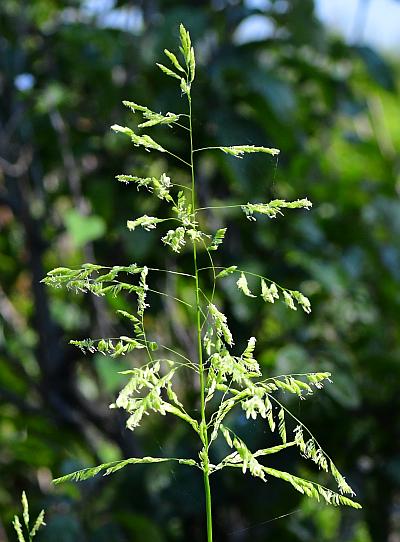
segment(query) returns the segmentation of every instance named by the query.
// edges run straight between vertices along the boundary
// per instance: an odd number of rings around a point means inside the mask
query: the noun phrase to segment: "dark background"
[[[106,408],[124,382],[116,372],[133,363],[99,356],[85,357],[67,342],[72,338],[111,336],[122,332],[114,309],[132,306],[127,298],[100,299],[47,289],[39,282],[52,266],[76,266],[86,261],[108,264],[145,263],[162,267],[185,267],[190,261],[160,250],[159,233],[129,233],[124,226],[128,218],[158,212],[152,199],[114,181],[116,173],[146,173],[166,169],[172,178],[185,180],[177,163],[135,148],[108,129],[114,123],[134,125],[134,120],[121,104],[123,98],[145,104],[157,111],[181,111],[184,103],[172,82],[154,67],[165,47],[176,51],[179,21],[190,30],[198,56],[198,78],[193,92],[196,145],[256,144],[281,148],[279,162],[265,156],[237,160],[222,154],[207,154],[197,163],[200,202],[241,202],[310,197],[314,210],[288,212],[285,217],[251,223],[238,213],[206,216],[210,230],[220,226],[222,217],[230,226],[226,244],[216,260],[265,274],[288,287],[301,290],[312,299],[313,311],[309,316],[242,298],[227,280],[219,293],[239,346],[252,334],[258,335],[258,358],[266,374],[331,370],[335,382],[305,402],[288,399],[288,405],[310,427],[355,488],[363,511],[333,509],[303,498],[281,481],[266,482],[225,471],[212,478],[216,541],[398,542],[400,538],[400,327],[400,149],[399,54],[384,55],[362,42],[366,1],[362,1],[351,44],[318,22],[312,0],[272,1],[263,9],[249,9],[244,2],[155,0],[107,3],[52,0],[0,1],[0,273],[0,540],[16,540],[9,524],[25,488],[34,513],[46,507],[48,524],[40,541],[204,541],[202,477],[187,467],[163,465],[131,467],[109,478],[53,487],[51,479],[74,469],[135,454],[191,456],[197,449],[190,435],[170,417],[153,416],[133,434],[124,430],[124,420]],[[163,333],[190,353],[194,342],[177,307],[154,300],[147,322],[155,338]],[[253,16],[266,17],[273,29],[265,39],[240,41],[238,28]],[[183,155],[187,149],[175,128],[152,131],[159,140]],[[279,467],[318,479],[319,475],[290,453],[280,457]],[[264,445],[267,432],[263,424],[252,422],[240,430],[254,448]],[[158,285],[182,296],[188,295],[184,281]],[[186,381],[180,391],[195,409],[192,382]]]

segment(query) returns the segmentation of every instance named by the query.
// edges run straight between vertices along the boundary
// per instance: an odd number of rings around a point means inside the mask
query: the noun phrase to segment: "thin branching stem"
[[[208,445],[209,447],[206,417],[205,392],[205,372],[203,362],[202,340],[201,329],[201,314],[199,278],[197,259],[197,250],[196,243],[194,240],[193,245],[193,259],[195,274],[196,313],[197,343],[199,368],[200,390],[201,426],[200,434],[203,444],[203,452],[202,461],[206,508],[207,538],[208,542],[213,542],[212,527],[212,516],[211,493],[209,477],[210,473],[208,451]],[[191,175],[192,187],[192,209],[196,210],[195,172],[194,167],[193,133],[192,122],[192,105],[190,93],[188,94],[189,110],[190,142]],[[195,210],[194,212],[194,220],[195,218]]]
[[[261,279],[261,298],[272,303],[279,298],[277,287],[283,292],[283,299],[288,307],[295,310],[294,299],[307,313],[311,310],[309,301],[301,292],[290,290],[259,274],[239,269],[234,264],[229,267],[215,266],[212,252],[223,242],[226,228],[219,228],[213,236],[200,230],[196,213],[209,210],[242,209],[250,220],[255,220],[254,212],[272,217],[282,214],[281,208],[311,208],[311,202],[306,198],[290,202],[278,199],[268,203],[217,205],[197,207],[197,199],[194,157],[197,152],[216,149],[239,158],[246,153],[262,152],[277,156],[279,150],[251,145],[194,148],[191,88],[195,75],[195,57],[189,34],[182,24],[180,31],[184,68],[172,52],[164,50],[172,65],[172,69],[158,63],[159,68],[168,76],[178,80],[181,93],[188,98],[188,113],[161,115],[141,106],[130,103],[131,107],[143,112],[146,120],[139,127],[161,124],[174,125],[186,131],[190,145],[190,159],[179,156],[161,146],[148,135],[139,136],[127,127],[113,126],[114,130],[129,136],[135,145],[166,153],[190,170],[190,186],[172,183],[164,172],[160,178],[123,175],[116,177],[122,182],[135,182],[171,206],[174,217],[161,218],[144,215],[126,224],[131,231],[140,226],[149,231],[161,222],[178,221],[180,226],[169,230],[161,240],[178,254],[188,241],[192,241],[193,273],[143,267],[137,265],[106,267],[88,264],[77,270],[60,267],[51,271],[43,281],[47,284],[103,296],[107,293],[134,292],[137,297],[137,316],[121,309],[119,313],[131,322],[135,338],[124,336],[106,339],[87,339],[72,342],[84,352],[99,352],[115,357],[139,349],[146,349],[148,360],[135,369],[121,372],[131,378],[111,407],[125,409],[130,415],[126,426],[132,430],[139,426],[144,415],[151,411],[175,415],[190,425],[200,439],[199,462],[191,459],[145,457],[110,463],[79,471],[63,477],[57,481],[89,479],[105,469],[106,476],[129,464],[165,462],[171,460],[200,468],[203,472],[207,533],[207,542],[212,542],[212,502],[209,476],[214,472],[225,467],[240,468],[265,481],[265,474],[289,481],[299,492],[335,505],[342,504],[359,508],[358,504],[345,497],[342,493],[355,494],[310,431],[272,393],[281,388],[302,397],[304,389],[310,392],[311,386],[322,387],[319,383],[328,378],[329,373],[304,373],[264,378],[254,352],[257,338],[251,336],[241,355],[233,355],[234,340],[226,317],[214,303],[217,278],[239,272],[238,288],[247,296],[254,297],[247,283],[246,275]],[[146,295],[150,292],[173,299],[189,308],[188,314],[193,320],[192,328],[196,335],[196,354],[192,357],[166,346],[147,339],[145,325]],[[277,471],[258,462],[257,457],[279,452],[290,446],[298,446],[302,454],[334,476],[342,496],[322,486],[282,471]],[[241,438],[225,424],[225,419],[237,405],[244,410],[247,418],[260,416],[267,419],[271,431],[275,431],[276,421],[282,444],[252,452]],[[194,370],[199,387],[200,415],[195,419],[189,415],[172,386],[173,376],[182,368]],[[148,271],[182,276],[196,298],[188,301],[148,287],[147,279]],[[210,446],[221,434],[232,451],[217,465],[212,465],[209,458]],[[297,422],[293,442],[286,441],[285,413]],[[140,274],[139,284],[118,281],[120,273]],[[200,273],[206,270],[212,270],[212,285],[203,286]],[[198,267],[199,254],[205,257],[203,246],[209,262],[208,267]],[[308,377],[309,384],[292,377]],[[208,328],[203,341],[203,327]],[[212,203],[224,203],[215,198]],[[92,273],[102,273],[94,279]],[[281,408],[276,416],[276,404]],[[162,350],[161,354],[155,352],[158,348]]]
[[[191,187],[184,185],[176,183],[173,183],[173,186],[176,187],[183,188],[183,189],[191,191],[192,190]]]
[[[166,359],[167,358],[161,358],[153,361],[162,361],[169,364],[178,365],[178,368],[182,368],[184,367],[192,370],[198,373],[198,370],[195,364],[191,363],[184,363],[179,361]]]
[[[159,346],[164,349],[174,354],[183,359],[185,359],[192,368],[196,368],[197,373],[198,371],[198,367],[188,358],[184,355],[174,349],[171,348],[166,346],[167,345],[160,344]]]
[[[206,147],[195,149],[194,148],[193,153],[208,150],[219,150],[222,148],[219,146],[209,146],[211,147]]]
[[[231,205],[209,206],[197,208],[196,211],[208,210],[217,209],[222,209],[239,208],[243,206],[245,204],[235,204]]]
[[[183,125],[178,122],[174,122],[173,124],[188,131],[190,131],[190,129],[186,126]]]
[[[141,325],[142,333],[144,338],[144,342],[147,354],[150,361],[151,362],[153,362],[153,358],[151,353],[151,349],[149,347],[149,342],[147,339],[145,328],[144,319],[144,315],[142,312],[140,321]]]
[[[163,292],[149,288],[148,291],[151,292],[155,293],[159,295],[167,297],[183,304],[191,308],[192,308],[192,305],[179,298],[173,296],[164,292]]]
[[[195,277],[194,275],[186,273],[169,270],[165,269],[153,268],[148,267],[149,271],[162,272],[177,275],[189,277],[194,279]]]
[[[215,267],[213,259],[210,252],[203,239],[203,243],[206,251],[211,263],[211,267],[213,274],[213,279],[212,292],[210,300],[209,301],[207,297],[208,303],[208,308],[201,328],[203,331],[203,329],[207,322],[210,310],[210,304],[212,304],[214,300],[216,285],[216,278]]]
[[[165,151],[166,152],[173,157],[178,160],[185,164],[186,166],[191,167],[191,164],[182,158],[177,155],[166,149],[164,149]]]
[[[207,302],[208,304],[210,303],[210,299],[209,298],[204,291],[200,288],[199,287],[199,292],[204,298]]]

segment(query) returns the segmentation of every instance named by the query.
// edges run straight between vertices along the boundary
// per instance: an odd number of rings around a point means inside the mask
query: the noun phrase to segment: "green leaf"
[[[371,77],[381,86],[390,92],[396,92],[396,87],[395,72],[390,63],[385,60],[384,55],[379,54],[376,49],[368,46],[360,45],[353,48],[363,61]]]
[[[64,222],[67,230],[73,242],[76,247],[82,247],[88,243],[96,240],[102,237],[106,231],[106,226],[103,219],[101,217],[94,215],[88,216],[84,216],[74,209],[70,209],[64,213]]]

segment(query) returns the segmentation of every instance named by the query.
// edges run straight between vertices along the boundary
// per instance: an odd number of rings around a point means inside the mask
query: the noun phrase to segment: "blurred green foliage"
[[[228,198],[232,203],[307,196],[315,203],[312,212],[291,215],[291,220],[259,220],[254,229],[234,213],[227,215],[231,230],[223,249],[224,260],[281,280],[287,287],[300,288],[314,303],[310,317],[237,298],[228,280],[222,297],[235,335],[243,341],[252,334],[259,336],[258,357],[266,373],[331,370],[335,383],[309,401],[289,404],[311,428],[351,481],[364,508],[362,512],[334,510],[301,499],[278,482],[216,474],[213,480],[217,541],[305,541],[388,542],[399,530],[400,462],[399,439],[400,315],[400,178],[399,67],[395,59],[386,59],[366,45],[350,45],[331,35],[315,18],[313,0],[271,1],[262,10],[244,2],[156,0],[130,1],[33,0],[22,7],[18,0],[3,0],[0,7],[0,228],[0,317],[2,325],[0,332],[0,538],[14,540],[10,525],[23,488],[27,491],[33,514],[46,507],[47,525],[37,540],[162,542],[204,539],[201,480],[184,468],[167,465],[137,466],[109,478],[53,488],[51,479],[74,469],[137,454],[197,453],[183,427],[154,418],[133,434],[124,431],[124,419],[107,408],[121,383],[116,372],[132,365],[132,358],[121,362],[102,357],[84,357],[66,342],[71,338],[119,334],[123,325],[111,319],[112,309],[129,307],[129,298],[92,299],[46,290],[40,282],[47,270],[60,265],[73,266],[87,260],[104,264],[153,263],[160,267],[158,235],[127,232],[124,223],[135,215],[154,212],[146,196],[113,180],[116,173],[157,174],[166,169],[165,159],[138,151],[108,132],[110,124],[131,122],[121,99],[154,104],[156,110],[180,112],[182,105],[153,65],[161,57],[162,47],[173,48],[177,25],[182,20],[192,33],[200,65],[194,125],[198,145],[256,144],[281,148],[280,160],[236,160],[222,154],[205,156],[198,160],[200,198],[215,201]],[[184,331],[186,315],[180,308],[153,300],[149,322],[155,337],[162,335],[192,353],[194,339]],[[157,131],[157,142],[185,153],[173,128]],[[246,440],[263,447],[267,433],[261,424],[253,422]],[[251,39],[255,16],[273,29],[265,39]],[[166,287],[187,299],[185,285],[177,280]],[[179,164],[168,160],[169,176],[179,183]],[[305,473],[305,464],[288,454],[294,472]],[[192,381],[181,383],[196,409]],[[184,256],[177,261],[171,258],[164,267],[189,265]],[[206,216],[211,227],[220,227],[217,215]]]

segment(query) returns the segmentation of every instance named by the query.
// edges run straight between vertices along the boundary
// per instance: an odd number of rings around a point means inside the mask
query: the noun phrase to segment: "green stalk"
[[[201,315],[200,298],[199,279],[197,261],[197,255],[196,242],[193,242],[193,256],[195,276],[196,310],[197,343],[199,370],[200,388],[201,428],[200,435],[202,440],[204,453],[202,458],[203,466],[203,475],[205,496],[207,531],[207,542],[213,542],[212,529],[212,517],[211,494],[209,475],[208,438],[205,407],[205,387],[204,374],[203,355],[201,333]],[[188,94],[189,108],[190,153],[192,196],[192,210],[195,219],[196,199],[193,148],[192,113],[191,100],[191,96]]]

